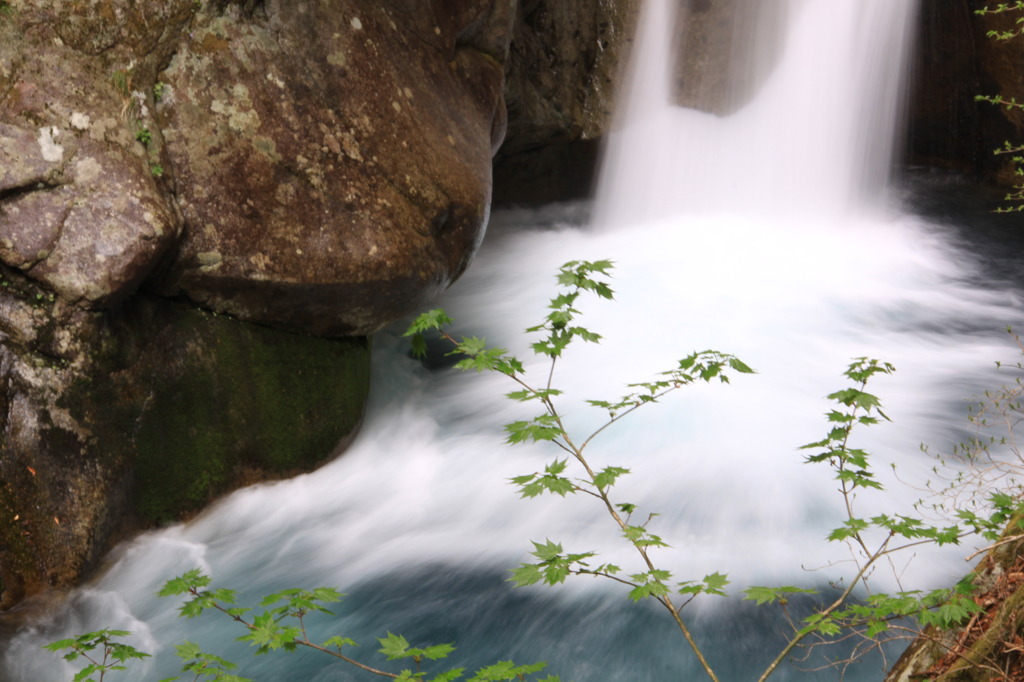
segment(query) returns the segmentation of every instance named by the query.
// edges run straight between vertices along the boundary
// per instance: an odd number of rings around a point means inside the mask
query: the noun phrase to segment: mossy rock
[[[129,509],[148,521],[171,522],[200,508],[219,494],[252,481],[308,471],[329,458],[359,425],[369,385],[369,343],[365,338],[329,339],[306,336],[239,321],[161,299],[138,297],[120,316],[99,362],[111,366],[110,375],[82,383],[79,404],[71,410],[85,412],[107,457],[129,461]]]

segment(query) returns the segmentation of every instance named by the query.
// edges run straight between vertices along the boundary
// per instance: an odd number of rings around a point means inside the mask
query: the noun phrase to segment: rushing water
[[[900,52],[877,56],[914,17],[914,3],[890,0],[793,0],[785,4],[786,48],[748,108],[725,120],[666,108],[656,117],[680,145],[715,140],[709,152],[669,150],[679,165],[643,164],[645,142],[627,143],[629,120],[609,153],[609,174],[647,182],[605,179],[594,230],[583,204],[495,214],[487,242],[473,268],[441,301],[466,335],[480,335],[529,359],[525,327],[541,322],[559,264],[571,259],[614,258],[616,302],[584,302],[585,325],[606,337],[600,345],[572,348],[556,375],[570,428],[583,433],[600,425],[602,414],[582,404],[585,398],[615,399],[629,381],[647,380],[693,350],[713,348],[738,355],[759,372],[726,386],[694,386],[619,423],[594,444],[594,460],[633,469],[617,489],[619,498],[660,513],[652,527],[674,546],[656,556],[681,579],[726,571],[736,592],[750,584],[793,583],[823,586],[846,573],[844,548],[821,540],[842,519],[842,504],[828,471],[804,464],[797,446],[825,435],[826,394],[844,385],[840,374],[852,356],[871,355],[896,364],[898,373],[875,384],[893,421],[860,434],[883,475],[894,462],[904,484],[888,476],[889,493],[859,498],[864,513],[908,511],[935,463],[917,448],[922,440],[942,451],[966,435],[965,400],[999,381],[992,361],[1014,359],[1002,329],[1022,318],[1018,289],[989,275],[986,261],[961,248],[956,230],[882,200],[866,201],[868,179],[886,176],[899,81],[861,62],[856,79],[842,59],[898,64]],[[305,653],[251,658],[231,623],[211,615],[190,622],[176,618],[174,601],[153,596],[165,579],[197,566],[248,597],[294,586],[336,585],[351,594],[325,629],[363,641],[362,656],[379,665],[371,639],[390,630],[420,642],[457,641],[456,665],[474,666],[498,659],[547,660],[564,681],[631,682],[702,679],[667,617],[649,604],[631,605],[617,585],[578,580],[557,588],[513,590],[504,571],[526,558],[530,540],[557,539],[572,551],[600,550],[605,559],[632,568],[631,555],[591,499],[519,499],[507,478],[536,470],[559,453],[544,447],[504,445],[500,425],[529,413],[501,396],[512,387],[501,377],[431,369],[408,357],[399,326],[376,337],[373,391],[365,428],[347,454],[310,475],[239,491],[190,523],[150,533],[117,549],[105,574],[73,595],[66,608],[11,640],[0,677],[16,682],[71,679],[70,666],[38,646],[68,634],[107,626],[132,630],[137,647],[155,654],[128,678],[157,680],[177,672],[174,644],[187,638],[245,665],[240,674],[264,680],[342,680],[362,678]],[[782,624],[776,611],[721,601],[693,612],[696,628],[723,680],[750,680],[777,649]],[[879,588],[946,586],[966,571],[964,548],[902,557],[875,577]],[[799,72],[827,56],[844,74],[812,103],[799,104]],[[801,674],[787,667],[779,679],[836,679],[835,671]],[[847,679],[877,680],[882,675],[873,663]],[[889,111],[887,122],[863,121],[865,108]],[[867,149],[865,128],[874,131],[883,147]],[[802,150],[800,130],[824,150]],[[818,131],[819,120],[837,118],[843,125]],[[676,201],[643,193],[653,185]],[[739,158],[726,154],[734,134]],[[530,361],[529,372],[544,373],[545,365]],[[827,51],[814,37],[829,33]],[[621,156],[632,146],[641,161]]]

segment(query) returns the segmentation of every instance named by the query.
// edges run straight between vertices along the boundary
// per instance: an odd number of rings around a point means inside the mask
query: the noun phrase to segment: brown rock
[[[74,46],[88,26],[77,29],[66,22],[75,3],[62,4],[56,14],[41,0],[0,21],[0,128],[0,157],[6,162],[0,174],[0,260],[70,302],[81,302],[88,307],[110,307],[133,292],[177,235],[178,221],[149,170],[144,146],[134,139],[141,125],[137,103],[128,83],[114,83],[115,65],[131,61],[123,51],[105,58],[85,58]],[[95,18],[80,6],[83,18]],[[112,3],[93,6],[95,13]]]
[[[368,334],[447,287],[465,269],[482,236],[490,198],[490,157],[504,135],[501,64],[513,8],[509,2],[434,2],[432,11],[412,10],[410,3],[374,1],[269,3],[249,16],[232,7],[222,16],[202,16],[160,78],[167,92],[157,109],[170,169],[176,179],[185,230],[158,288],[167,294],[183,293],[204,306],[247,319],[323,335]]]

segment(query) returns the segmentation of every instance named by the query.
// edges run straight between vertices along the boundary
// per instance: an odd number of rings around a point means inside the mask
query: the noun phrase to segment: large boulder
[[[214,16],[201,14],[158,79],[162,95],[154,107],[151,130],[160,132],[161,166],[175,178],[178,205],[186,227],[157,283],[166,295],[182,294],[204,306],[252,320],[323,335],[368,334],[443,290],[464,270],[481,239],[490,206],[490,158],[504,136],[503,67],[514,5],[510,0],[410,2],[406,0],[342,2],[270,2],[248,11],[239,8]]]
[[[28,0],[0,19],[4,39],[0,49],[0,158],[6,162],[0,176],[0,259],[68,301],[87,301],[92,308],[113,306],[140,285],[248,320],[320,335],[368,334],[448,286],[465,268],[482,236],[490,201],[490,158],[504,136],[503,71],[515,0],[331,0],[197,3],[191,0],[69,2]]]
[[[309,469],[332,455],[357,428],[367,389],[369,346],[364,336],[411,310],[452,282],[466,267],[484,232],[491,190],[490,160],[504,133],[503,72],[515,0],[17,0],[0,8],[0,610],[42,590],[72,584],[91,568],[114,539],[145,525],[179,519],[239,484]]]
[[[749,101],[774,68],[781,53],[780,31],[787,16],[787,0],[761,0],[755,4],[737,0],[695,0],[681,5],[676,16],[676,49],[673,72],[674,99],[678,105],[724,116],[734,113]]]

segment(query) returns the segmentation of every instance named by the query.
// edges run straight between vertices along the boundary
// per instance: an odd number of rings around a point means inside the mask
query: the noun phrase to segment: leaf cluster
[[[128,631],[112,629],[103,629],[48,643],[42,648],[54,652],[66,651],[62,657],[69,662],[83,658],[87,663],[74,677],[74,682],[101,682],[107,672],[125,670],[127,661],[148,658],[150,654],[139,651],[134,647],[116,639],[131,635]],[[98,673],[98,678],[91,677]]]
[[[1024,11],[1024,1],[1017,0],[1013,3],[1001,3],[991,8],[987,6],[975,10],[975,14],[982,16]],[[1009,40],[1018,37],[1024,30],[1024,17],[1018,17],[1015,22],[1018,27],[1014,30],[991,30],[986,33],[987,37],[998,40]]]
[[[601,298],[609,300],[613,299],[613,291],[605,280],[595,278],[595,275],[608,275],[613,263],[609,259],[598,261],[572,261],[562,265],[556,277],[559,285],[567,290],[550,299],[548,307],[550,311],[544,321],[540,324],[527,328],[528,333],[543,332],[547,335],[531,345],[534,353],[554,359],[561,357],[563,351],[577,338],[589,343],[597,343],[603,337],[581,326],[573,325],[580,312],[575,306],[578,298],[584,292],[590,292]]]
[[[890,420],[882,410],[880,398],[863,390],[868,381],[877,374],[890,374],[896,370],[892,365],[878,360],[861,357],[854,360],[843,374],[858,384],[830,394],[828,398],[837,403],[838,407],[828,412],[825,417],[833,426],[823,439],[804,445],[801,449],[815,449],[817,453],[806,456],[805,461],[810,464],[826,462],[835,470],[835,478],[840,481],[843,493],[848,494],[857,488],[883,489],[868,464],[869,454],[862,449],[850,447],[849,440],[855,425],[871,426],[878,423],[879,419]]]
[[[893,623],[906,619],[916,620],[922,627],[934,627],[940,630],[948,630],[962,625],[972,616],[984,610],[971,595],[977,589],[966,580],[951,589],[937,589],[929,592],[917,591],[901,591],[891,595],[882,593],[869,595],[863,602],[851,603],[844,608],[825,613],[816,613],[804,619],[803,633],[815,633],[828,637],[836,637],[847,631],[858,631],[868,638],[874,638],[889,630]]]
[[[510,481],[519,488],[521,497],[528,498],[536,497],[545,492],[553,493],[563,497],[578,490],[577,485],[571,480],[561,475],[567,469],[567,460],[554,460],[546,466],[543,473],[535,473],[514,477]],[[509,442],[515,442],[510,435]]]
[[[613,574],[618,573],[621,569],[609,564],[592,569],[585,560],[595,557],[595,552],[573,553],[565,553],[561,544],[547,540],[543,543],[533,542],[534,550],[531,554],[541,561],[530,564],[524,564],[511,571],[511,581],[518,586],[532,585],[542,581],[547,584],[554,585],[562,583],[570,574],[583,572]]]
[[[625,413],[645,404],[656,402],[668,392],[701,381],[707,383],[717,380],[722,383],[730,383],[728,369],[745,374],[751,374],[755,371],[737,357],[712,350],[706,350],[692,353],[678,361],[678,367],[658,374],[663,378],[654,381],[629,384],[627,387],[637,389],[615,401],[587,400],[588,404],[606,410],[610,419],[616,419]]]
[[[186,641],[176,647],[176,654],[184,663],[181,671],[190,673],[194,675],[193,680],[207,679],[216,682],[253,682],[250,678],[241,677],[230,672],[238,668],[236,664],[220,657],[203,651],[199,645],[192,642]]]
[[[501,348],[488,348],[485,338],[467,337],[457,340],[447,332],[446,328],[452,324],[451,318],[442,309],[434,309],[418,316],[403,335],[410,338],[411,348],[414,357],[425,357],[428,347],[425,334],[436,332],[451,343],[453,347],[446,355],[463,357],[455,365],[456,369],[482,371],[497,371],[510,376],[523,373],[523,368],[520,362]]]

